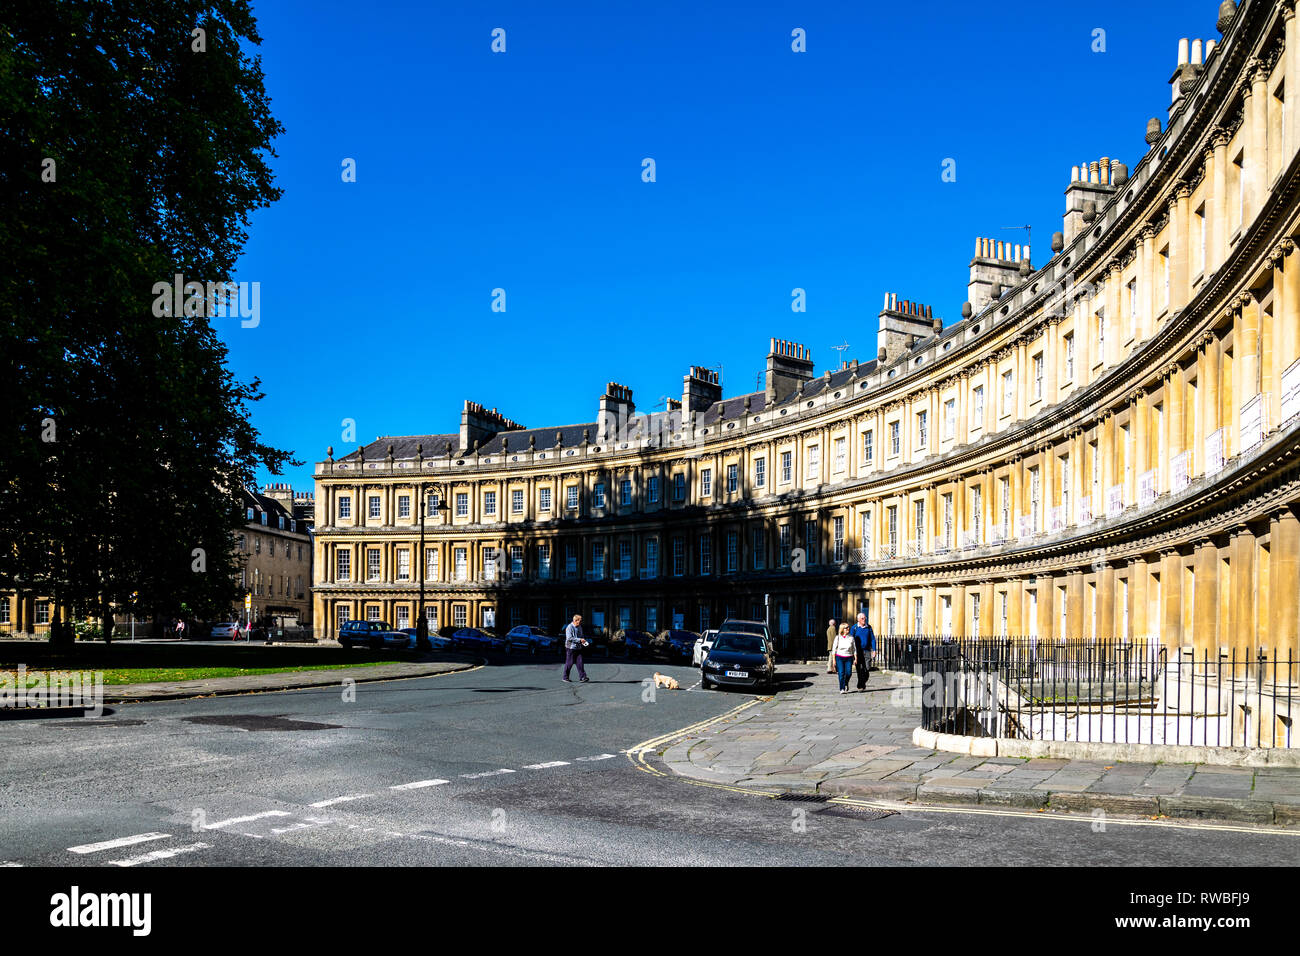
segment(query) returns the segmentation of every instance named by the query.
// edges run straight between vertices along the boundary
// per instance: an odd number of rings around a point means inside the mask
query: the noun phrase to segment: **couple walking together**
[[[865,612],[857,615],[857,623],[851,627],[847,622],[837,625],[834,619],[829,620],[827,636],[830,647],[827,673],[835,671],[838,676],[840,694],[848,693],[848,685],[855,661],[857,665],[857,690],[863,691],[869,677],[870,662],[876,655],[874,631],[867,622]]]

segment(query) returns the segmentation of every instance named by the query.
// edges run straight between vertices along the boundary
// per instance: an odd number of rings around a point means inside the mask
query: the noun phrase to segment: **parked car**
[[[390,647],[405,648],[409,646],[410,638],[404,631],[391,629],[386,622],[354,620],[346,622],[340,627],[338,639],[341,646],[348,650],[357,645],[364,645],[374,650]]]
[[[450,650],[454,646],[451,638],[443,636],[439,633],[430,633],[428,637],[432,650]],[[410,640],[409,648],[413,650],[418,649],[418,628],[408,627],[400,629],[402,633],[407,634]]]
[[[728,619],[719,627],[719,632],[735,632],[757,634],[763,636],[770,651],[775,657],[776,651],[776,646],[768,626],[764,621],[733,619]]]
[[[718,629],[710,629],[703,632],[695,642],[693,648],[692,665],[697,667],[702,666],[704,659],[711,648],[716,635],[719,633]]]
[[[521,650],[534,654],[553,651],[559,644],[558,639],[545,633],[541,626],[519,625],[508,632],[505,636],[507,650]]]
[[[666,642],[668,652],[674,658],[680,660],[684,663],[693,656],[694,646],[699,637],[697,633],[685,630],[670,629],[660,635]]]
[[[648,657],[653,636],[644,631],[633,629],[625,629],[621,632],[625,653],[629,658]]]
[[[452,638],[454,645],[457,649],[485,651],[505,651],[506,643],[504,638],[487,629],[466,627],[456,631]]]
[[[740,631],[727,631],[724,626],[718,634],[701,668],[701,687],[707,691],[713,684],[751,687],[769,691],[774,688],[776,679],[775,655],[769,640],[763,635]]]
[[[238,622],[223,622],[212,625],[210,633],[210,639],[217,640],[234,639],[239,633],[241,626]]]

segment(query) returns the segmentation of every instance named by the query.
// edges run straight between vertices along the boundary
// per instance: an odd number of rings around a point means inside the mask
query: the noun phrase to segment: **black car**
[[[697,633],[685,630],[667,630],[660,636],[666,641],[670,654],[675,658],[684,661],[689,661],[693,656],[695,643],[700,638]]]
[[[762,635],[750,633],[721,631],[716,637],[702,667],[701,687],[706,690],[712,685],[731,685],[772,690],[775,685],[775,656],[770,642]]]
[[[628,657],[647,657],[650,652],[650,645],[653,639],[652,635],[644,631],[633,629],[624,629],[622,633],[624,642],[625,652]]]

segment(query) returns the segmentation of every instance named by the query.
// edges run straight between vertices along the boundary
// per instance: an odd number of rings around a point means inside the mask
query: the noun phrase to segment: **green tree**
[[[76,615],[101,617],[105,639],[111,638],[111,610],[139,591],[136,614],[170,614],[185,603],[197,614],[215,613],[236,597],[233,536],[240,523],[238,488],[251,485],[259,463],[278,473],[291,456],[262,442],[249,419],[249,406],[261,397],[258,382],[235,381],[212,323],[238,320],[155,310],[155,282],[229,280],[246,237],[249,212],[279,198],[268,162],[281,127],[272,115],[255,47],[261,42],[247,0],[63,0],[57,3],[10,0],[0,12],[0,330],[0,405],[5,431],[0,444],[0,588],[17,587],[49,595]]]

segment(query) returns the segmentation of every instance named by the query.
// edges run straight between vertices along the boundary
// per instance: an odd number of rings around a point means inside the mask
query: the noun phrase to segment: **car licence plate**
[[[745,671],[726,671],[725,676],[733,678],[748,678],[749,674]]]

